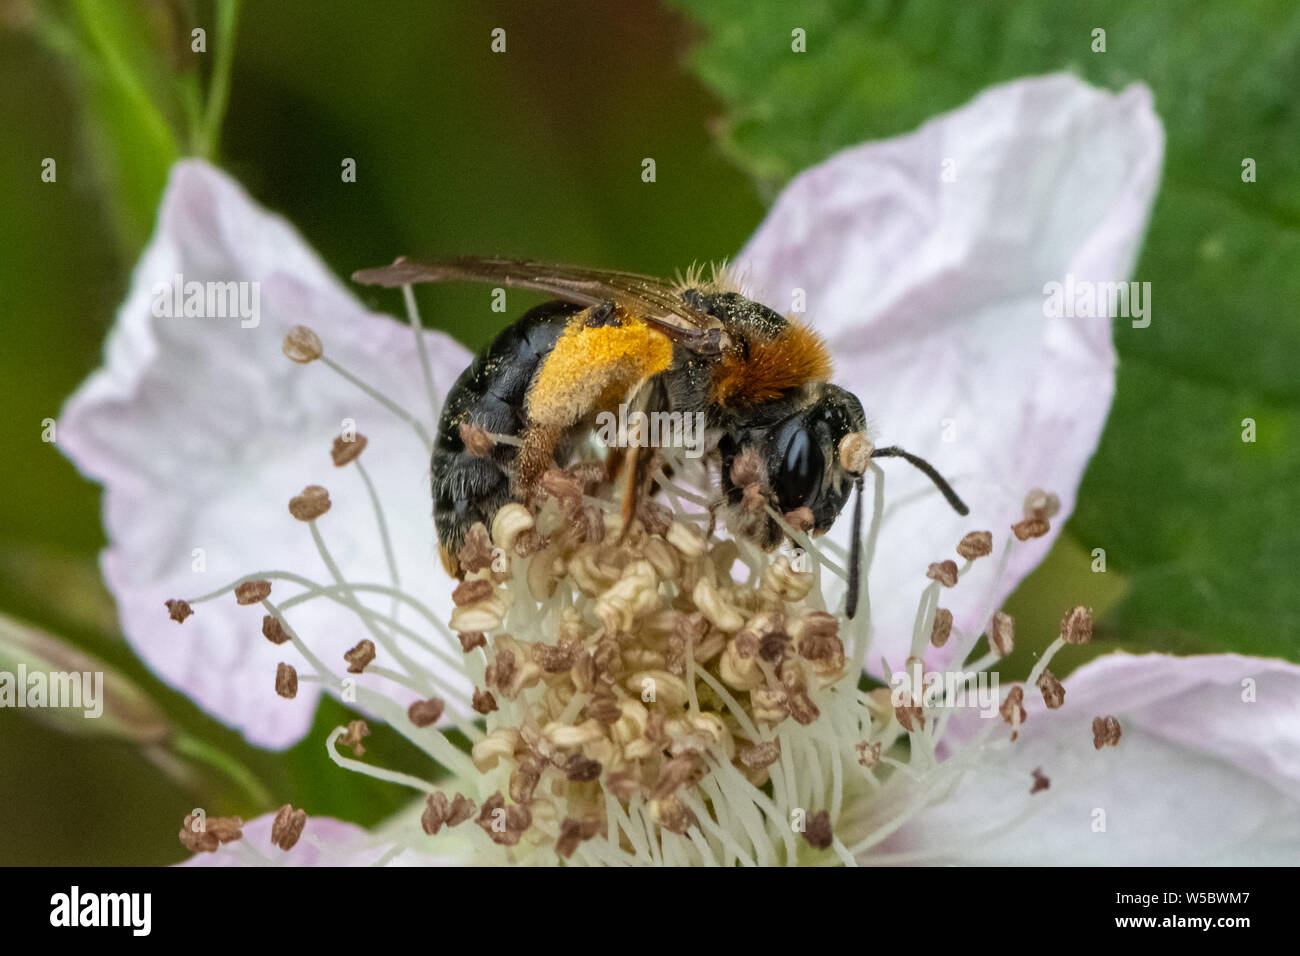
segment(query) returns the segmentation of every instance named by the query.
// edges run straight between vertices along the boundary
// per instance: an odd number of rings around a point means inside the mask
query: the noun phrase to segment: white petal
[[[1129,277],[1159,178],[1164,138],[1147,89],[1136,85],[1119,94],[1103,92],[1064,74],[994,87],[960,109],[932,120],[911,135],[847,150],[792,181],[737,263],[775,309],[790,309],[794,288],[806,290],[809,322],[829,337],[840,382],[863,399],[880,445],[897,444],[928,459],[953,482],[973,511],[965,520],[950,511],[923,476],[901,461],[884,461],[886,502],[898,505],[884,526],[870,582],[875,636],[871,661],[884,652],[895,667],[905,657],[928,563],[956,557],[952,549],[967,530],[992,530],[999,543],[1020,515],[1025,493],[1038,486],[1059,495],[1062,506],[1051,535],[1020,546],[1001,585],[991,588],[995,560],[984,559],[943,603],[967,632],[981,626],[979,609],[1000,600],[1040,561],[1073,508],[1077,486],[1099,437],[1112,398],[1115,360],[1108,319],[1044,318],[1044,285],[1072,273],[1078,279],[1121,281]],[[846,542],[847,519],[831,535]],[[937,667],[944,656],[933,651],[928,658]]]
[[[370,441],[362,457],[383,501],[403,584],[445,619],[451,608],[446,576],[439,567],[430,512],[427,454],[413,430],[320,363],[292,364],[281,352],[282,337],[295,324],[309,325],[321,336],[327,354],[433,426],[410,328],[364,309],[330,273],[287,223],[259,208],[235,182],[208,165],[193,160],[175,166],[163,199],[158,228],[134,274],[132,286],[108,339],[105,363],[68,402],[59,424],[59,444],[85,475],[105,485],[105,522],[109,543],[101,565],[118,605],[122,628],[135,649],[162,678],[263,747],[288,747],[307,731],[315,708],[317,685],[304,682],[292,703],[275,696],[273,684],[279,660],[310,670],[290,645],[275,647],[261,636],[261,608],[238,606],[232,596],[195,606],[196,614],[179,627],[168,619],[163,600],[194,597],[258,570],[287,570],[330,584],[306,526],[290,517],[286,504],[309,483],[328,488],[334,507],[317,524],[349,581],[388,583],[389,574],[369,496],[355,465],[336,470],[328,453],[346,418]],[[153,316],[154,288],[179,274],[187,281],[249,281],[260,286],[260,324],[245,329],[237,318],[160,318]],[[339,609],[315,601],[289,614],[290,622],[326,662],[342,665],[341,653],[369,633]],[[436,384],[444,391],[470,360],[467,351],[443,333],[428,333]],[[202,549],[207,571],[193,571],[195,549]],[[295,589],[277,584],[271,600],[283,600]]]
[[[969,772],[948,799],[920,814],[877,852],[917,854],[926,862],[1016,864],[1281,865],[1300,860],[1300,667],[1278,660],[1222,655],[1181,658],[1155,654],[1136,657],[1116,653],[1091,662],[1067,679],[1064,706],[1047,712],[1037,692],[1027,692],[1029,717],[1019,740]],[[1118,746],[1094,750],[1090,725],[1094,716],[1117,716],[1123,731]],[[1030,796],[1031,772],[1038,767],[1051,781],[1049,789]],[[965,717],[963,730],[978,731],[983,720]],[[1099,811],[1104,812],[1105,832],[1093,831]]]
[[[330,866],[335,867],[370,866],[380,862],[395,866],[437,866],[460,865],[457,857],[416,852],[408,849],[393,854],[394,847],[401,844],[351,823],[327,817],[309,817],[298,842],[288,852],[272,844],[270,838],[276,813],[271,812],[248,822],[242,828],[243,836],[240,840],[225,844],[212,853],[199,853],[182,862],[180,866],[206,866],[225,867],[266,865],[296,867]],[[424,836],[421,842],[433,842]]]

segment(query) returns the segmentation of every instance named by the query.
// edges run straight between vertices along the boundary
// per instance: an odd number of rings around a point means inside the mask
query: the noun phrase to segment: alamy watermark
[[[158,318],[240,318],[241,328],[256,328],[260,323],[260,283],[256,281],[186,281],[181,273],[176,273],[171,282],[157,282],[152,287],[152,314]]]
[[[998,715],[1001,702],[998,673],[985,671],[932,671],[924,672],[920,661],[914,661],[907,669],[894,672],[890,677],[891,702],[895,708],[911,706],[961,708],[970,707],[979,709],[981,717],[990,718]]]
[[[60,672],[28,671],[26,665],[20,663],[16,672],[0,671],[0,708],[30,708],[81,709],[85,718],[100,718],[103,712],[103,672]]]
[[[1072,273],[1067,273],[1064,283],[1051,281],[1043,285],[1043,315],[1048,318],[1082,318],[1117,317],[1131,318],[1133,328],[1145,328],[1150,325],[1152,300],[1151,285],[1149,281],[1100,282],[1075,278]]]
[[[704,452],[705,434],[705,416],[703,412],[630,411],[625,403],[619,405],[618,412],[602,411],[596,416],[595,437],[608,448],[643,447],[681,448],[687,458],[701,458]]]

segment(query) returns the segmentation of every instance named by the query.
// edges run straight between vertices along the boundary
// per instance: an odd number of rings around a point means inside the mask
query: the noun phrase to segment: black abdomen
[[[454,552],[459,549],[470,526],[481,521],[490,528],[493,515],[511,499],[509,465],[518,449],[510,445],[498,444],[484,457],[476,457],[466,450],[459,431],[462,424],[474,424],[491,433],[517,436],[526,426],[525,401],[534,375],[563,332],[570,318],[583,308],[576,304],[554,300],[532,309],[498,335],[490,345],[483,349],[450,390],[441,415],[431,465],[435,525],[442,545]]]

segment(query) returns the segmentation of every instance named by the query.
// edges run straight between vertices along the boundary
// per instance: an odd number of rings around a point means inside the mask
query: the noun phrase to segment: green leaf
[[[1289,0],[1244,4],[1231,0],[1160,6],[1111,0],[1089,4],[916,2],[675,0],[707,29],[692,59],[698,73],[727,104],[721,144],[769,196],[796,172],[853,143],[900,134],[938,113],[957,107],[988,85],[1064,68],[1111,89],[1139,80],[1151,86],[1168,136],[1165,179],[1135,278],[1152,283],[1151,327],[1114,326],[1121,361],[1115,405],[1069,530],[1086,551],[1104,547],[1109,567],[1126,578],[1125,595],[1100,623],[1123,647],[1191,651],[1230,650],[1300,659],[1300,590],[1291,581],[1300,561],[1300,379],[1294,369],[1300,338],[1300,178],[1288,174],[1300,133],[1300,10]],[[792,30],[806,31],[806,53],[792,52]],[[1243,418],[1256,421],[1257,441],[1243,442]],[[1243,160],[1255,161],[1257,182],[1242,182]],[[1105,52],[1093,52],[1097,28],[1105,31]]]

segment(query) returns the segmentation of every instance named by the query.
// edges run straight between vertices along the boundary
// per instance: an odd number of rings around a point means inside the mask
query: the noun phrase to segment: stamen
[[[435,422],[439,420],[440,411],[421,322],[412,286],[406,283],[402,288],[409,322],[415,337],[419,362],[431,410],[431,420]]]

